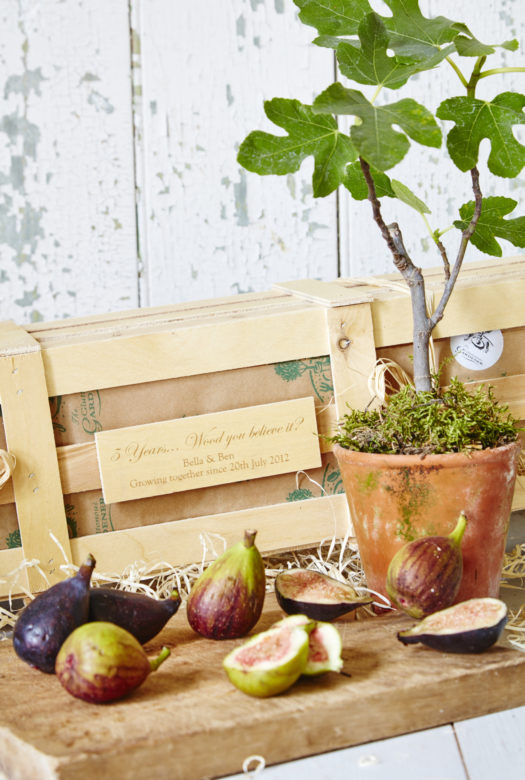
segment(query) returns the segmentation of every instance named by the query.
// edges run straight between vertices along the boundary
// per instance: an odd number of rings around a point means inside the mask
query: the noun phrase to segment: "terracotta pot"
[[[457,601],[480,596],[498,596],[518,461],[521,446],[519,442],[492,449],[476,451],[469,455],[456,453],[422,456],[385,455],[354,452],[335,445],[334,452],[339,465],[353,523],[361,560],[368,587],[386,596],[385,582],[388,566],[395,552],[408,541],[424,535],[447,535],[453,530],[460,512],[464,510],[468,521],[461,547],[463,555],[464,572]]]

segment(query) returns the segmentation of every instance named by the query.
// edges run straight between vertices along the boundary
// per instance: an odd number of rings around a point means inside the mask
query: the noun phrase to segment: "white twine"
[[[0,449],[0,489],[6,484],[11,477],[16,465],[16,459],[15,455],[3,449]]]
[[[264,757],[257,755],[251,755],[244,760],[242,766],[243,773],[247,774],[250,778],[255,777],[261,773],[264,770],[266,765]],[[256,766],[251,770],[250,765],[256,761]]]

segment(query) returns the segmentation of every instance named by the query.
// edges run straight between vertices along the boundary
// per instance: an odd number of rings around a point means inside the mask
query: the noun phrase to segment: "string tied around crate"
[[[11,477],[16,465],[16,457],[11,453],[3,449],[0,449],[0,490],[6,484]]]

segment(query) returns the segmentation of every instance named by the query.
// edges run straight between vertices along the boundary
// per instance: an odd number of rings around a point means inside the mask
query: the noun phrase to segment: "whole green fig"
[[[265,569],[260,553],[255,544],[256,530],[245,530],[244,540],[228,549],[205,569],[193,586],[187,602],[187,617],[192,628],[198,633],[207,638],[218,639],[228,639],[241,637],[248,633],[260,617],[265,597]]]
[[[152,671],[155,671],[170,654],[168,647],[163,647],[160,654],[154,660],[149,660],[142,646],[134,636],[124,629],[110,622],[96,621],[82,625],[70,634],[62,646],[57,656],[55,669],[58,679],[66,690],[75,697],[91,703],[102,703],[121,698],[140,686]]]
[[[454,531],[449,536],[426,536],[407,543],[395,554],[388,568],[386,583],[386,590],[393,604],[414,618],[422,618],[450,606],[458,593],[463,571],[463,560],[460,546],[467,522],[465,514],[461,512]]]

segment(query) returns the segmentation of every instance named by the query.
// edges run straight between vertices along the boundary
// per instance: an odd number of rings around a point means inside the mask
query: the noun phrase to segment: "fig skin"
[[[78,628],[66,639],[56,658],[56,674],[63,687],[73,696],[89,703],[103,703],[122,698],[140,686],[153,670],[154,672],[170,654],[168,647],[163,647],[157,659],[149,660],[142,646],[134,636],[124,629],[110,622],[97,621],[84,624]]]
[[[91,588],[90,594],[89,613],[89,621],[100,621],[113,623],[130,632],[141,644],[145,644],[153,638],[161,631],[168,621],[177,611],[181,602],[181,598],[177,590],[173,590],[169,598],[160,600],[148,596],[144,594],[124,591],[106,587]]]
[[[361,597],[348,585],[317,571],[306,569],[293,569],[279,573],[275,580],[275,591],[277,600],[283,611],[289,615],[303,614],[315,621],[324,622],[330,622],[373,601],[372,597]],[[291,589],[294,585],[299,588],[298,595],[292,595]],[[323,598],[318,594],[325,592]]]
[[[426,536],[407,543],[397,552],[390,563],[387,573],[386,591],[394,606],[418,620],[452,605],[458,593],[463,572],[463,560],[460,546],[467,522],[465,514],[461,513],[451,534],[447,536]]]
[[[303,626],[282,625],[273,627],[250,638],[241,646],[230,652],[223,661],[223,667],[233,685],[246,694],[254,697],[265,698],[283,693],[291,687],[305,671],[307,665],[309,650],[309,631]],[[253,664],[246,662],[251,652],[256,660]]]
[[[90,554],[75,575],[55,584],[35,597],[21,612],[15,624],[13,635],[13,647],[18,656],[31,666],[50,674],[55,672],[55,660],[62,644],[73,631],[89,619],[89,591],[91,578],[95,564],[95,558]]]
[[[243,541],[234,545],[208,566],[193,585],[187,603],[187,618],[192,629],[204,637],[218,640],[238,638],[246,635],[257,623],[263,608],[265,593],[265,570],[261,555],[255,544],[256,530],[246,530]]]
[[[476,654],[484,652],[497,642],[507,622],[507,607],[501,600],[488,597],[471,599],[433,614],[429,620],[424,620],[406,631],[398,632],[397,637],[404,645],[420,643],[438,651],[452,653],[467,653]],[[477,625],[471,628],[467,622],[456,630],[447,629],[440,631],[432,628],[430,620],[438,618],[446,624],[447,618],[452,622],[459,611],[477,613]],[[486,625],[482,624],[478,614],[486,608],[492,612],[496,611],[496,620],[488,614]]]

